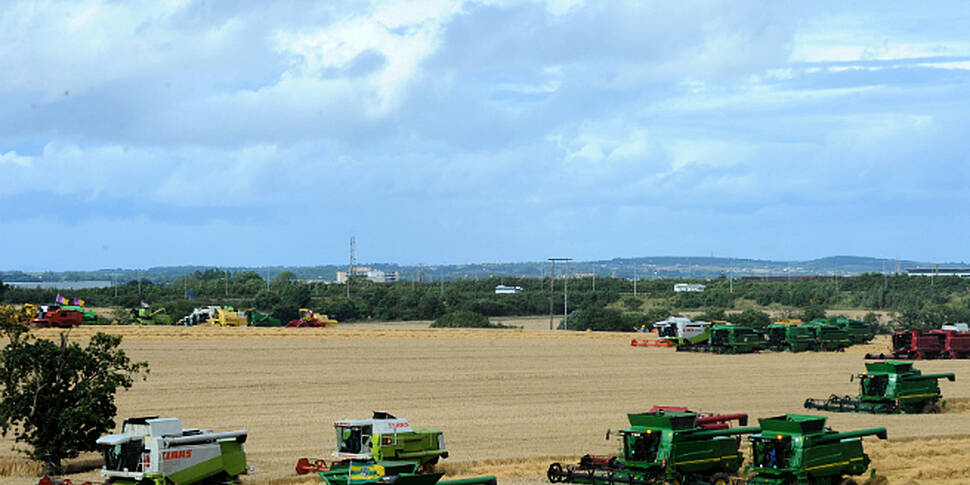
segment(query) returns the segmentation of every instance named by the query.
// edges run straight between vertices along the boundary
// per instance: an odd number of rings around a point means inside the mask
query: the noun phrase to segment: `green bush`
[[[771,324],[771,317],[766,313],[758,310],[748,309],[740,313],[736,314],[730,316],[730,321],[735,324],[742,325],[757,329],[761,329],[766,327]]]
[[[618,331],[632,331],[635,325],[623,318],[623,314],[620,310],[609,308],[594,306],[572,312],[568,318],[568,330]]]
[[[478,313],[465,310],[460,310],[453,312],[447,313],[436,319],[430,326],[432,328],[511,328],[504,325],[491,323],[484,315]]]

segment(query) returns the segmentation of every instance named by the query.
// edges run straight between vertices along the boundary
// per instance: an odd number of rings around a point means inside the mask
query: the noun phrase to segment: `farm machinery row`
[[[760,419],[758,427],[745,427],[746,415],[704,415],[679,408],[655,408],[648,412],[628,415],[630,427],[620,430],[620,455],[608,457],[585,456],[575,465],[550,464],[547,471],[547,479],[553,483],[576,483],[590,485],[647,485],[668,483],[706,485],[746,484],[753,485],[802,485],[812,484],[847,485],[857,483],[850,477],[865,474],[871,460],[863,451],[861,437],[869,436],[886,439],[886,428],[876,428],[840,433],[826,427],[826,417],[792,414]],[[748,435],[752,460],[743,470],[742,435]],[[732,427],[726,424],[736,418],[743,427]]]
[[[657,340],[632,339],[631,346],[644,346],[673,347],[680,351],[707,351],[717,353],[751,353],[765,350],[798,352],[805,351],[840,351],[852,345],[870,342],[874,337],[874,333],[868,325],[862,322],[841,317],[827,320],[819,319],[805,324],[797,320],[781,320],[770,325],[762,332],[746,326],[720,321],[695,321],[682,317],[671,317],[666,320],[654,323],[653,327],[657,330]]]

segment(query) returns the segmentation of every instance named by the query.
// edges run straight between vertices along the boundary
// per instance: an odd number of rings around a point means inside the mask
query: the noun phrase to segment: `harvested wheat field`
[[[315,476],[296,478],[292,467],[299,457],[328,458],[332,448],[332,419],[370,416],[371,410],[384,410],[409,419],[415,426],[442,428],[452,457],[444,461],[444,470],[454,475],[495,474],[506,484],[544,484],[544,472],[550,461],[573,461],[586,452],[605,454],[615,451],[617,442],[604,440],[606,430],[624,427],[626,412],[645,410],[656,404],[683,405],[702,411],[747,412],[756,418],[801,411],[804,398],[856,393],[848,376],[863,369],[862,353],[885,350],[886,341],[842,353],[763,354],[739,356],[677,353],[670,349],[631,348],[631,334],[538,331],[539,320],[520,330],[426,329],[422,324],[343,326],[334,329],[101,327],[124,336],[124,347],[134,359],[150,361],[150,376],[119,396],[119,416],[154,415],[181,417],[184,425],[224,430],[248,428],[247,456],[255,471],[243,480],[250,484],[323,483]],[[832,427],[842,430],[887,426],[890,440],[866,439],[866,448],[877,470],[894,484],[967,484],[970,470],[970,361],[922,361],[918,366],[926,372],[956,371],[958,380],[940,384],[952,405],[943,414],[926,416],[829,414]],[[12,441],[0,442],[0,484],[34,484],[36,469],[11,451]],[[72,480],[96,479],[97,458],[93,455],[74,461]],[[73,329],[72,338],[86,339],[96,328]],[[57,331],[42,331],[41,336],[54,337]]]

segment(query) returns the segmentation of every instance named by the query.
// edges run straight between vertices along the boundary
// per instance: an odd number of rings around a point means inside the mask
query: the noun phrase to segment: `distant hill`
[[[936,267],[934,263],[905,260],[851,256],[836,256],[804,261],[778,261],[735,258],[668,256],[621,258],[597,261],[573,261],[568,264],[570,275],[591,274],[624,278],[710,279],[723,275],[742,276],[789,275],[852,275],[870,272],[895,272],[917,267]],[[402,280],[417,280],[430,281],[483,278],[493,276],[524,277],[546,277],[551,269],[548,261],[533,262],[416,266],[403,266],[391,263],[363,263],[359,265],[387,271],[398,271]],[[170,282],[184,275],[213,268],[204,266],[152,267],[146,270],[104,269],[95,271],[43,272],[0,271],[0,281],[15,282],[44,282],[92,280],[126,282],[142,278],[158,283]],[[347,270],[345,265],[320,265],[322,266],[225,267],[216,269],[233,273],[244,271],[255,271],[265,279],[271,279],[287,270],[304,280],[335,281],[337,271]],[[966,266],[964,263],[940,264],[940,268]],[[558,264],[556,270],[557,276],[562,274],[565,265]]]

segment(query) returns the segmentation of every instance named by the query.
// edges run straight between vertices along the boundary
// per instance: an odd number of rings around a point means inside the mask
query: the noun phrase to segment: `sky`
[[[946,2],[542,1],[353,1],[9,0],[0,15],[0,269],[61,270],[194,264],[220,266],[345,264],[351,235],[357,239],[357,261],[417,264],[534,261],[556,256],[585,260],[664,255],[800,260],[836,255],[856,255],[940,262],[967,261],[970,232],[970,2]]]

